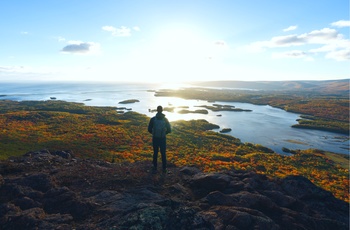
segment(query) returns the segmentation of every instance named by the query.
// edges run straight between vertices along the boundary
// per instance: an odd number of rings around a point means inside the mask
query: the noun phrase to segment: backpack
[[[166,124],[165,119],[162,119],[154,118],[152,134],[153,134],[153,137],[160,138],[162,138],[166,136]]]

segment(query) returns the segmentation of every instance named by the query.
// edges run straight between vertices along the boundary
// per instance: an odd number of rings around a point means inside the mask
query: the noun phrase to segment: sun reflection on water
[[[195,106],[206,105],[208,105],[208,103],[204,101],[196,100],[187,100],[182,98],[168,97],[159,97],[161,98],[157,98],[157,105],[159,105],[163,106],[164,110],[164,114],[165,114],[169,121],[183,120],[200,119],[204,119],[207,115],[193,113],[189,113],[185,114],[179,113],[179,111],[185,109],[191,111],[193,111],[200,108]]]

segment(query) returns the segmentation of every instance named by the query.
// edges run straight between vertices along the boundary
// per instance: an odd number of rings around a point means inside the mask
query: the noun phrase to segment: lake
[[[177,113],[178,109],[173,112],[164,112],[170,121],[180,120],[203,119],[220,126],[220,130],[223,128],[230,128],[233,130],[227,134],[239,138],[243,142],[249,142],[262,145],[273,149],[275,152],[283,154],[282,148],[285,147],[291,149],[302,149],[315,148],[343,154],[349,154],[349,138],[347,135],[339,134],[323,131],[303,129],[291,128],[292,124],[297,124],[297,120],[300,115],[269,106],[255,105],[246,103],[232,102],[224,102],[216,101],[215,104],[231,105],[237,108],[253,110],[250,112],[237,112],[227,111],[215,112],[208,110],[209,114],[181,114]],[[105,106],[126,107],[132,110],[146,115],[150,117],[156,114],[149,112],[149,109],[154,109],[159,105],[166,107],[188,106],[190,110],[203,109],[196,106],[209,105],[213,104],[206,101],[198,100],[188,100],[172,97],[155,97],[151,90],[155,90],[173,87],[165,85],[114,83],[58,83],[1,83],[0,88],[0,99],[5,100],[23,101],[24,100],[50,100],[50,97],[54,97],[58,100],[83,103],[90,106]],[[132,104],[118,104],[119,102],[128,99],[137,99],[140,101]],[[189,85],[180,85],[177,87],[189,87]]]

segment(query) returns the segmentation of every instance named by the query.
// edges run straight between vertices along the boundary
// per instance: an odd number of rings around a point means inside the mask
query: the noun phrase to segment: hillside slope
[[[0,133],[0,159],[6,159],[11,156],[20,156],[24,153],[36,149],[47,149],[53,152],[63,148],[74,152],[76,157],[98,159],[111,162],[126,162],[145,161],[152,158],[151,136],[146,129],[149,120],[147,116],[133,112],[118,114],[114,107],[91,107],[80,104],[60,101],[32,101],[22,102],[0,101],[0,112],[5,111],[0,116],[0,125],[2,129]],[[179,167],[191,164],[195,165],[205,172],[211,172],[234,169],[239,170],[250,170],[271,177],[283,177],[291,175],[302,175],[317,185],[330,192],[338,198],[349,202],[349,160],[347,155],[336,155],[319,150],[292,150],[289,156],[280,155],[263,146],[250,143],[243,143],[237,138],[211,131],[216,126],[205,120],[192,120],[190,121],[178,121],[172,122],[172,132],[167,139],[167,161]]]
[[[144,161],[114,164],[96,160],[74,158],[73,153],[61,151],[51,152],[44,150],[36,152],[30,152],[21,157],[13,157],[0,163],[0,229],[169,229],[345,229],[349,229],[349,214],[348,203],[337,199],[329,192],[317,187],[304,177],[298,176],[289,176],[283,179],[269,179],[265,176],[246,171],[236,171],[232,170],[219,173],[203,173],[197,168],[188,166],[180,168],[170,166],[171,174],[153,174],[149,172],[150,162]]]

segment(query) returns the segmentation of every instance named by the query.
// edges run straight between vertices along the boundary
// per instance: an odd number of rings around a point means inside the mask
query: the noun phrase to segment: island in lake
[[[202,107],[210,110],[213,111],[217,112],[218,111],[226,111],[243,112],[250,112],[253,110],[247,109],[235,108],[235,106],[229,105],[222,105],[218,104],[214,104],[211,106],[207,105],[195,106],[196,107]]]
[[[208,111],[204,109],[194,110],[194,111],[186,109],[183,109],[179,111],[176,113],[183,114],[193,113],[202,114],[208,114]]]
[[[227,133],[232,131],[232,129],[230,128],[224,128],[219,132],[222,133]]]
[[[140,102],[139,100],[135,99],[127,99],[129,100],[120,101],[119,104],[129,104],[133,103]]]

